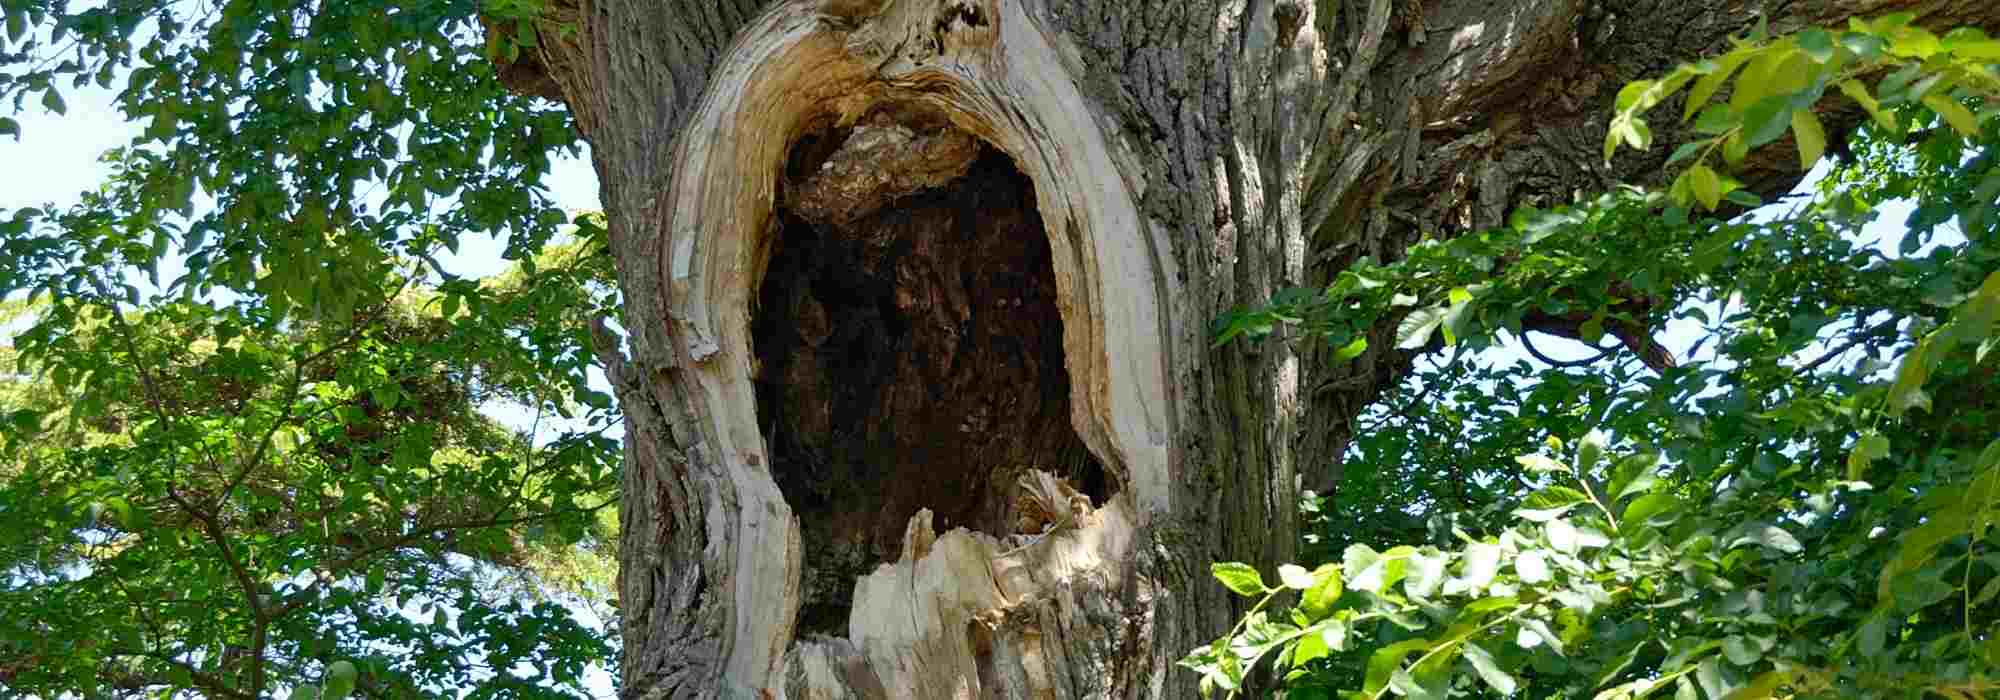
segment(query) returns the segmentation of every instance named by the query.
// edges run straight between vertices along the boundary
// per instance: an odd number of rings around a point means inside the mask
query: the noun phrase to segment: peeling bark
[[[1908,8],[1933,25],[1997,23],[2000,10],[1986,0],[1671,1],[1667,0],[1078,0],[552,0],[541,45],[502,72],[522,92],[561,95],[594,148],[625,298],[628,356],[601,334],[629,428],[620,583],[625,696],[649,698],[1193,698],[1195,678],[1172,667],[1179,655],[1227,629],[1240,604],[1206,579],[1211,560],[1276,563],[1292,556],[1298,484],[1332,483],[1356,413],[1409,364],[1382,326],[1356,361],[1332,366],[1324,349],[1292,341],[1210,348],[1209,319],[1290,286],[1319,283],[1362,256],[1393,260],[1422,234],[1447,236],[1501,223],[1510,209],[1651,178],[1667,149],[1599,162],[1608,104],[1619,86],[1721,46],[1764,14],[1777,30]],[[1768,194],[1800,176],[1777,160],[1754,162],[1746,180]],[[1834,134],[1854,115],[1828,114]]]

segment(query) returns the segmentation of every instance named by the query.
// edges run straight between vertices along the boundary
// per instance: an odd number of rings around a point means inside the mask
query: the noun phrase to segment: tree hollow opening
[[[778,181],[778,212],[752,327],[757,410],[774,479],[799,521],[805,545],[799,632],[844,634],[856,578],[899,556],[907,523],[921,508],[931,509],[938,532],[959,526],[1003,537],[1018,532],[1010,511],[1016,475],[1031,467],[1057,474],[1100,505],[1108,495],[1107,473],[1074,430],[1051,252],[1030,181],[1005,154],[929,115],[881,112],[850,128],[823,127],[796,141]]]

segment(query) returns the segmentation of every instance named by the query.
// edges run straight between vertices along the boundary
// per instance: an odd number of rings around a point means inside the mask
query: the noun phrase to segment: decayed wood
[[[781,187],[781,205],[753,324],[758,413],[770,469],[799,522],[806,543],[799,624],[802,633],[845,628],[854,579],[899,552],[907,520],[922,507],[935,514],[939,530],[962,527],[998,534],[1008,527],[1005,511],[1013,479],[994,472],[1031,464],[1058,473],[1102,499],[1107,476],[1074,430],[1050,245],[1027,182],[1006,157],[962,135],[954,140],[941,130],[914,132],[898,124],[809,137],[794,148]],[[958,173],[956,180],[923,184],[934,173]],[[977,162],[951,157],[962,148]],[[945,144],[933,159],[926,144]]]

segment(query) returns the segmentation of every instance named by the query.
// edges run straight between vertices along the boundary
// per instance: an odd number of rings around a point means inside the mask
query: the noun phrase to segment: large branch
[[[1577,193],[1604,192],[1621,183],[1659,185],[1666,156],[1693,133],[1675,119],[1654,124],[1656,149],[1624,152],[1607,165],[1600,150],[1616,92],[1627,82],[1666,74],[1679,64],[1729,49],[1729,37],[1747,35],[1764,17],[1773,33],[1844,24],[1847,18],[1908,11],[1933,30],[1968,25],[2000,32],[2000,5],[1986,0],[1763,0],[1738,4],[1676,0],[1529,0],[1500,8],[1482,0],[1446,0],[1421,4],[1422,21],[1402,20],[1379,52],[1348,51],[1379,62],[1351,113],[1328,118],[1343,131],[1335,149],[1321,155],[1314,181],[1333,184],[1318,191],[1305,225],[1313,235],[1314,279],[1325,280],[1363,255],[1392,260],[1423,235],[1446,236],[1502,225],[1513,207],[1567,205]],[[1408,366],[1409,357],[1393,347],[1393,320],[1370,333],[1372,351],[1344,365],[1317,362],[1311,381],[1316,402],[1300,435],[1302,470],[1335,463],[1352,430],[1352,416]],[[1767,200],[1792,189],[1803,176],[1788,141],[1754,152],[1736,175]],[[1820,117],[1836,140],[1850,132],[1866,115],[1834,99],[1822,103]],[[1367,36],[1372,27],[1357,19],[1369,3],[1350,0],[1342,17],[1349,35]],[[1620,329],[1626,343],[1644,349],[1643,329]],[[1562,334],[1560,320],[1550,320],[1545,329]],[[1410,30],[1422,30],[1426,41],[1411,42]]]

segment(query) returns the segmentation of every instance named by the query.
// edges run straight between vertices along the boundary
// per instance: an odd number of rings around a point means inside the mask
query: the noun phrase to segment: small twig
[[[1554,359],[1540,352],[1528,338],[1529,331],[1525,330],[1516,336],[1527,353],[1536,359],[1550,365],[1561,368],[1584,367],[1609,357],[1614,350],[1592,347],[1599,352],[1595,356],[1583,359],[1566,361]]]
[[[1901,320],[1893,317],[1888,320],[1861,331],[1841,347],[1822,356],[1800,367],[1798,371],[1802,374],[1808,374],[1813,372],[1823,365],[1834,359],[1845,355],[1863,343],[1876,337],[1883,333],[1894,329]]]

